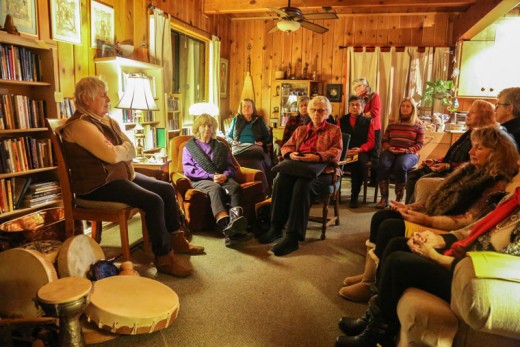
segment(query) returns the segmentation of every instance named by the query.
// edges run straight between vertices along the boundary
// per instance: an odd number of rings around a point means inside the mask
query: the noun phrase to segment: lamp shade
[[[152,95],[149,78],[142,74],[130,74],[127,79],[127,83],[125,91],[121,99],[116,107],[121,109],[140,110],[159,110]]]
[[[189,107],[189,114],[193,116],[198,116],[202,114],[208,114],[212,116],[217,116],[219,115],[219,111],[218,106],[215,105],[215,104],[203,102],[202,103],[198,103],[194,104]]]
[[[281,20],[276,24],[279,30],[286,32],[293,32],[299,29],[301,25],[300,22],[291,20]]]

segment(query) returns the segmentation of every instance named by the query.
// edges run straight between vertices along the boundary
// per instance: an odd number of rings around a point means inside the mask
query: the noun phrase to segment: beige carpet
[[[367,206],[351,211],[346,206],[348,199],[344,198],[341,208],[341,225],[328,228],[326,241],[319,240],[320,231],[317,223],[310,223],[306,241],[300,244],[299,250],[285,257],[277,257],[269,252],[271,245],[261,245],[254,238],[233,249],[224,247],[224,240],[215,232],[199,233],[194,236],[194,243],[205,246],[207,254],[200,256],[180,256],[195,268],[194,275],[183,280],[160,274],[155,278],[173,289],[180,297],[180,312],[176,321],[168,328],[152,334],[133,336],[122,336],[98,346],[316,346],[333,346],[336,336],[341,335],[336,322],[343,315],[361,316],[367,306],[344,301],[337,293],[345,276],[361,273],[364,259],[364,241],[368,236],[370,218],[376,209]],[[137,249],[132,255],[139,271],[146,276],[155,276],[155,269],[150,265],[152,257]],[[118,228],[112,228],[104,233],[103,245],[117,244]],[[140,235],[140,222],[135,220],[132,224],[133,235]]]

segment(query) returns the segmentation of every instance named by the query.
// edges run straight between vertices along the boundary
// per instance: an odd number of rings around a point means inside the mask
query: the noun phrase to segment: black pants
[[[351,197],[356,197],[359,195],[363,181],[363,171],[366,164],[369,160],[369,153],[358,153],[358,161],[350,164],[344,169],[350,170],[351,174]]]
[[[452,274],[451,270],[447,269],[433,261],[412,253],[406,243],[407,239],[403,237],[399,237],[391,240],[386,248],[383,256],[379,265],[380,270],[377,280],[377,285],[378,293],[377,304],[382,311],[385,318],[391,323],[398,324],[397,309],[397,305],[402,295],[406,289],[412,287],[420,289],[437,296],[449,303],[451,298],[451,290]]]
[[[145,221],[152,245],[152,250],[156,256],[161,256],[166,254],[171,250],[169,232],[177,231],[180,227],[174,188],[171,184],[152,178],[146,176],[137,172],[134,181],[124,180],[120,180],[111,182],[99,188],[88,194],[82,195],[81,198],[91,200],[119,202],[141,209],[145,212]]]
[[[370,234],[369,241],[376,244],[375,253],[379,259],[382,259],[383,253],[390,240],[396,237],[401,237],[405,236],[405,226],[404,221],[399,212],[391,210],[380,210],[375,213],[371,219]]]
[[[271,227],[281,231],[285,225],[287,230],[287,235],[293,235],[300,241],[304,241],[306,233],[309,213],[311,203],[315,196],[321,194],[328,192],[332,185],[333,174],[322,174],[316,179],[304,178],[282,174],[279,174],[274,181],[272,201]]]
[[[225,183],[221,184],[215,182],[211,180],[203,180],[192,182],[193,187],[205,193],[209,196],[213,215],[215,216],[222,211],[227,211],[226,205],[229,195],[230,201],[230,206],[233,207],[239,206],[240,192],[241,185],[231,178],[230,177]]]

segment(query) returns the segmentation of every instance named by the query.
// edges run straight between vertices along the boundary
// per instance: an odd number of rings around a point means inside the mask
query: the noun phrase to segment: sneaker
[[[232,236],[245,233],[247,228],[247,219],[243,216],[239,216],[239,217],[231,219],[229,223],[223,230],[224,235],[228,237],[232,237]]]

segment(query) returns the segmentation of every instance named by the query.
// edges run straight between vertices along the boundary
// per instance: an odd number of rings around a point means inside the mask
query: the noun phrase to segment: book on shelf
[[[41,61],[40,56],[32,51],[28,48],[9,44],[0,44],[0,64],[1,72],[0,74],[2,79],[16,80],[33,82],[34,81],[41,81]]]
[[[31,99],[24,95],[2,94],[0,98],[0,129],[25,129],[45,127],[44,118],[46,105],[44,100]]]
[[[24,197],[25,196],[31,182],[31,177],[15,177],[10,181],[12,181],[13,191],[13,200],[14,208],[16,209],[20,207]]]
[[[39,182],[30,184],[28,191],[31,192],[38,192],[46,190],[50,188],[57,187],[59,187],[59,182],[57,181],[46,181],[42,182]]]
[[[29,208],[49,203],[57,202],[61,200],[61,194],[53,194],[55,195],[46,196],[41,198],[26,200],[24,199],[22,203],[22,207]]]
[[[59,108],[60,118],[70,118],[74,113],[76,108],[75,105],[74,100],[71,98],[65,97],[63,101],[59,103]]]

